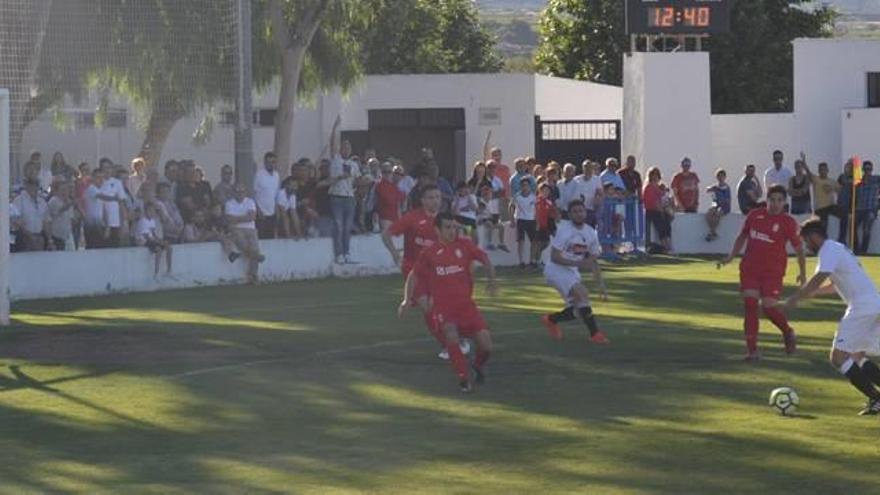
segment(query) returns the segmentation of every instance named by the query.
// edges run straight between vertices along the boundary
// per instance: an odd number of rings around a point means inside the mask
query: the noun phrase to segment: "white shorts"
[[[842,351],[849,353],[863,352],[870,355],[880,355],[880,313],[871,313],[860,315],[855,315],[848,312],[844,315],[839,324],[838,330],[834,337],[833,348]]]
[[[545,264],[544,273],[547,283],[557,290],[568,305],[573,303],[570,296],[571,289],[581,283],[581,277],[579,272],[556,264],[552,262]]]

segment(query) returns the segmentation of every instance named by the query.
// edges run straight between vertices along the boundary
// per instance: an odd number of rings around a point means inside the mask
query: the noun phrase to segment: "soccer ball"
[[[799,397],[797,393],[793,388],[787,387],[782,387],[772,390],[769,400],[769,405],[775,408],[780,414],[788,416],[794,414],[799,404]]]

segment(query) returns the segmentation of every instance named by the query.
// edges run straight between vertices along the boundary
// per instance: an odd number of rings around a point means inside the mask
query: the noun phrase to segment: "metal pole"
[[[10,261],[9,244],[9,233],[10,229],[9,216],[10,168],[10,108],[9,93],[7,89],[0,89],[0,325],[7,327],[10,323],[9,280]]]
[[[235,134],[235,166],[236,180],[246,185],[250,190],[253,186],[253,178],[256,170],[253,154],[253,119],[252,96],[252,51],[251,0],[233,0],[236,4],[236,35],[236,47],[234,60],[236,72],[236,102],[235,109],[236,113]]]

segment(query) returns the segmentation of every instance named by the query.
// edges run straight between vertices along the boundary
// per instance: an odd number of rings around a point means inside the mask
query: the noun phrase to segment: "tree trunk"
[[[184,116],[175,112],[167,111],[158,111],[154,110],[151,115],[139,155],[145,159],[146,166],[149,167],[160,163],[162,152],[166,141],[171,131],[178,120]]]
[[[302,46],[286,50],[282,55],[282,73],[280,93],[275,123],[274,148],[278,161],[279,172],[282,176],[286,174],[291,162],[291,153],[293,137],[295,111],[297,99],[300,76],[305,59],[306,49]]]

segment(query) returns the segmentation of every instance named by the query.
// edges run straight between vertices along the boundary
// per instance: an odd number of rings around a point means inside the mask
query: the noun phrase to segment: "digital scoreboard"
[[[626,0],[626,34],[711,34],[728,32],[730,28],[731,6],[732,0]]]

